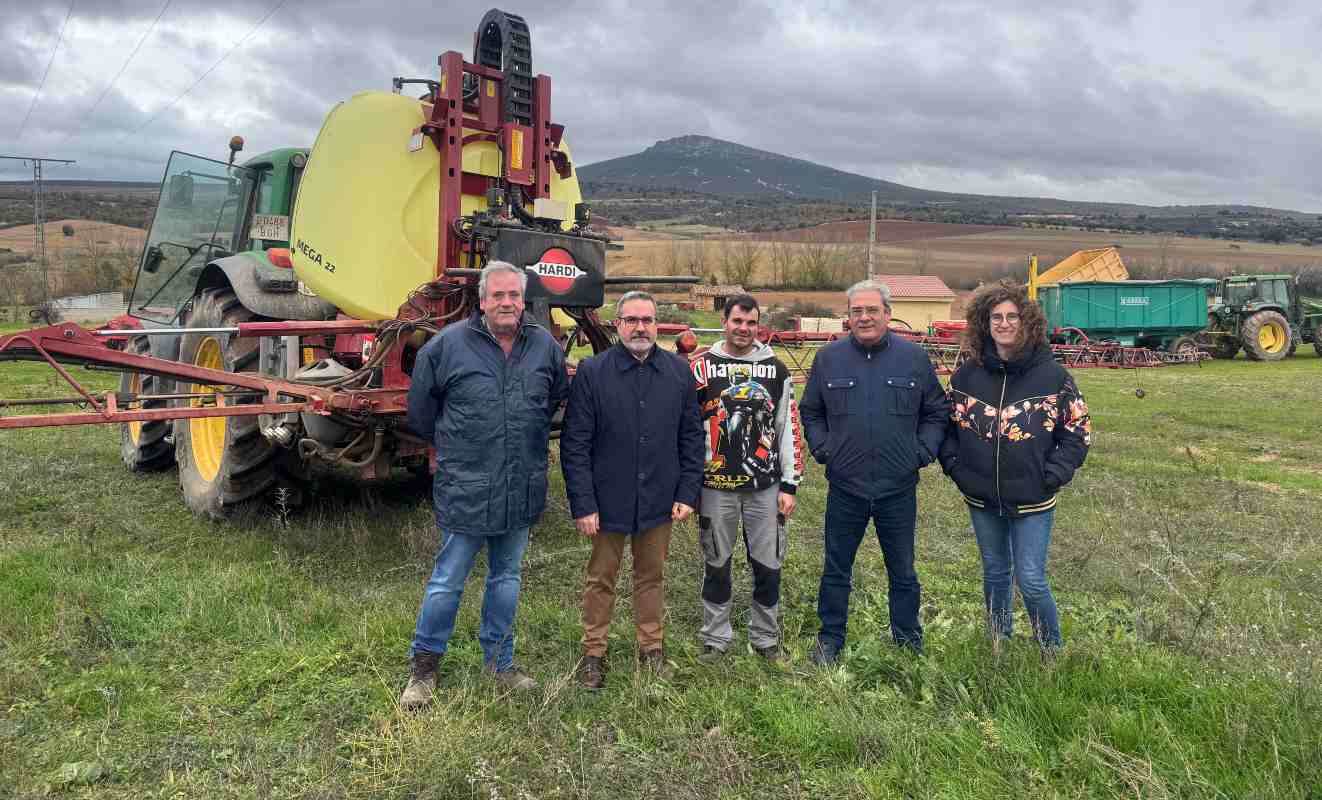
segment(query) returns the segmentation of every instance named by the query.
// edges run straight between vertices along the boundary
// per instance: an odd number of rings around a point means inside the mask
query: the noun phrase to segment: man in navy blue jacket
[[[434,513],[443,540],[417,616],[410,680],[401,697],[401,707],[412,710],[430,703],[435,686],[438,659],[447,651],[466,579],[479,552],[486,547],[488,566],[479,637],[487,671],[506,686],[526,691],[537,684],[514,664],[514,620],[521,584],[521,565],[531,526],[544,511],[547,488],[548,443],[551,418],[569,390],[563,353],[552,335],[523,315],[527,273],[510,263],[493,261],[484,268],[479,279],[480,314],[445,327],[418,352],[408,397],[409,428],[435,445],[437,464],[433,488]]]
[[[799,410],[812,457],[825,466],[829,486],[825,524],[825,557],[817,605],[821,626],[812,660],[822,665],[835,662],[845,641],[853,563],[870,519],[875,525],[888,576],[890,627],[895,643],[921,651],[922,630],[919,618],[920,586],[914,565],[917,471],[936,460],[949,414],[949,403],[923,348],[887,331],[891,316],[889,288],[871,280],[857,283],[848,290],[850,335],[823,347],[815,358]]]
[[[579,681],[590,690],[603,686],[607,636],[614,605],[617,574],[626,541],[631,544],[634,575],[633,607],[641,663],[661,675],[668,673],[663,652],[664,564],[673,522],[687,518],[698,504],[705,442],[700,426],[697,394],[688,361],[656,346],[656,304],[650,293],[634,291],[622,295],[616,306],[619,344],[580,363],[573,381],[560,440],[561,461],[571,513],[579,532],[593,540],[583,593],[584,657],[579,670]]]

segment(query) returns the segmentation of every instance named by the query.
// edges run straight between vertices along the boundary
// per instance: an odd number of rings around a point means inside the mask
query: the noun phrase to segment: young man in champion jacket
[[[702,590],[703,612],[701,663],[716,663],[726,653],[734,637],[731,623],[732,557],[741,522],[754,583],[748,634],[752,650],[769,661],[781,661],[779,618],[780,576],[787,545],[786,522],[795,510],[795,494],[802,472],[802,447],[790,373],[770,347],[757,339],[761,311],[756,299],[743,293],[729,299],[724,308],[724,338],[691,360],[702,416],[706,453],[699,521],[699,536],[706,564]]]
[[[824,536],[825,554],[818,604],[821,627],[812,660],[820,665],[834,664],[845,641],[853,563],[870,519],[874,523],[886,566],[891,634],[897,644],[921,651],[922,629],[919,620],[920,586],[914,565],[918,470],[936,459],[949,415],[949,403],[923,348],[887,330],[891,317],[888,286],[868,279],[848,289],[850,335],[825,346],[816,354],[800,409],[812,457],[825,466],[829,485]]]

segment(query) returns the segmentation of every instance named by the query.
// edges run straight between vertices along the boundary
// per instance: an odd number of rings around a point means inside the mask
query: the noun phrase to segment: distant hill
[[[792,157],[781,155],[706,136],[688,135],[659,141],[642,152],[578,167],[578,174],[588,198],[596,199],[646,191],[697,193],[719,197],[798,202],[867,203],[872,191],[878,191],[878,202],[887,205],[921,206],[987,214],[1057,214],[1183,217],[1223,213],[1254,216],[1267,214],[1297,218],[1313,217],[1302,212],[1238,205],[1167,206],[1159,207],[1120,203],[1079,202],[1052,198],[1008,197],[931,191],[855,174]]]
[[[579,167],[579,179],[592,185],[684,190],[727,196],[777,197],[794,200],[854,201],[878,191],[880,199],[887,202],[920,203],[957,200],[960,195],[924,190],[845,172],[813,163],[705,136],[689,135],[660,141],[640,153]]]

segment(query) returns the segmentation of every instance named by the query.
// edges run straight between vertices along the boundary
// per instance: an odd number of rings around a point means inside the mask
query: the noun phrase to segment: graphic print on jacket
[[[1047,510],[1055,506],[1057,491],[1071,480],[1075,471],[1083,464],[1092,440],[1092,425],[1087,405],[1072,376],[1043,349],[1015,362],[1005,363],[987,353],[983,366],[968,362],[953,375],[950,383],[951,425],[941,452],[942,464],[969,504],[1015,517]]]
[[[743,358],[727,354],[719,341],[708,351],[694,358],[691,365],[699,396],[707,450],[703,484],[708,488],[745,491],[760,490],[778,484],[792,493],[802,473],[802,440],[789,372],[767,345],[759,344]]]

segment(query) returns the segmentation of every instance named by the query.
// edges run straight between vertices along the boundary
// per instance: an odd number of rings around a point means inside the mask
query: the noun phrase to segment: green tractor
[[[1231,359],[1242,349],[1251,360],[1276,361],[1292,355],[1300,342],[1311,342],[1318,354],[1322,356],[1322,305],[1299,297],[1297,276],[1284,274],[1259,275],[1237,275],[1223,278],[1218,285],[1220,299],[1209,307],[1209,326],[1200,338],[1202,342],[1217,358]]]

